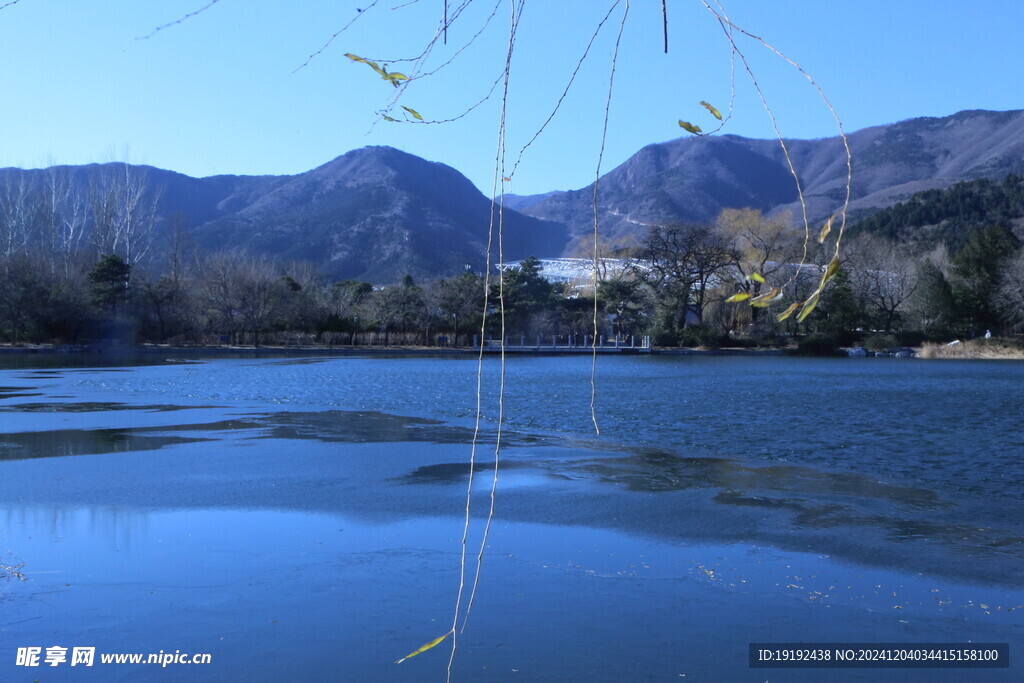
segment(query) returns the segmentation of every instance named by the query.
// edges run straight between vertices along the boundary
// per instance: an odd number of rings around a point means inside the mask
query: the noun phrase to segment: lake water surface
[[[1024,616],[1024,448],[1020,409],[1024,363],[623,355],[597,359],[597,436],[590,418],[590,357],[509,357],[495,514],[470,623],[458,637],[453,679],[473,681],[731,681],[1018,680]],[[243,358],[69,367],[20,356],[0,372],[0,565],[18,566],[26,580],[0,577],[0,680],[444,681],[450,642],[396,666],[393,661],[451,628],[458,582],[477,381],[476,358]],[[747,668],[749,642],[1010,642],[1011,670],[761,670]],[[211,664],[16,667],[15,652],[23,646],[93,646],[106,653],[210,652]],[[477,451],[468,570],[471,581],[490,496],[501,363],[487,357],[481,380],[484,418]]]

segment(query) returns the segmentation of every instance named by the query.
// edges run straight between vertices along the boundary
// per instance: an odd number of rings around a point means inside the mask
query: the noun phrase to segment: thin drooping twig
[[[2,5],[0,5],[0,10],[1,10],[5,9],[20,2],[20,0],[9,0],[9,1]]]
[[[732,35],[732,26],[719,19],[719,25],[727,33],[727,41],[730,46],[730,95],[727,113],[721,120],[717,127],[708,131],[705,136],[714,135],[723,129],[731,119],[734,113],[736,92],[735,67],[735,59],[737,52],[735,44]],[[719,0],[714,0],[723,16],[726,16],[724,8]]]
[[[303,63],[294,69],[292,73],[296,72],[307,66],[311,61],[323,53],[335,40],[339,36],[360,18],[377,5],[381,0],[372,0],[368,6],[357,13],[351,20],[330,36],[324,44],[318,49],[309,55]]]
[[[732,36],[732,26],[728,26],[728,34],[730,46],[730,98],[727,113],[720,125],[716,130],[720,130],[733,116],[734,110],[736,92],[735,71],[735,62],[736,52]],[[719,0],[716,0],[716,4],[724,11]]]
[[[463,0],[456,8],[449,19],[446,4],[444,16],[436,29],[433,37],[426,45],[424,49],[419,56],[413,59],[414,67],[409,75],[411,80],[420,76],[421,67],[426,61],[435,47],[440,39],[444,38],[446,45],[446,35],[448,26],[458,20],[464,10],[468,8],[474,0]],[[435,72],[446,65],[446,64],[434,70]],[[475,35],[471,40],[475,40]]]
[[[478,447],[482,418],[482,384],[484,345],[490,299],[489,294],[490,286],[491,255],[494,232],[494,200],[492,199],[485,260],[484,291],[476,375],[476,400],[474,429],[471,441],[465,508],[464,526],[460,544],[460,561],[459,582],[452,625],[452,647],[449,659],[447,677],[450,682],[458,636],[457,628],[461,612],[461,603],[465,586],[467,551],[467,542],[471,519],[472,492],[475,477],[476,452]],[[496,156],[492,198],[498,189],[500,181],[500,147]]]
[[[496,14],[502,0],[496,0],[494,7],[479,29],[457,50],[445,61],[432,70],[425,72],[421,72],[422,67],[437,41],[438,33],[435,34],[421,54],[415,58],[395,59],[390,60],[375,58],[370,61],[387,63],[410,62],[414,63],[413,69],[407,74],[407,78],[399,85],[390,101],[380,113],[382,116],[392,111],[399,101],[410,83],[417,80],[431,76],[448,66],[465,50],[475,43],[480,36],[487,28]],[[476,103],[456,116],[440,120],[406,120],[405,123],[449,123],[460,119],[485,102],[490,98],[502,78],[502,73],[492,83],[488,93]],[[457,9],[451,20],[443,25],[454,22],[472,0],[466,0]]]
[[[803,253],[801,257],[800,267],[806,262],[810,233],[810,229],[805,196],[802,188],[802,184],[773,112],[761,88],[759,83],[744,54],[736,44],[727,27],[732,25],[727,18],[716,13],[705,1],[701,0],[707,9],[718,18],[720,26],[725,34],[735,52],[739,57],[770,120],[777,139],[783,152],[789,171],[795,183],[801,208],[804,231]],[[784,286],[788,286],[802,270],[798,267],[794,275]]]
[[[591,416],[596,434],[600,435],[600,430],[596,416],[596,373],[598,324],[599,250],[598,246],[599,230],[598,192],[604,151],[605,149],[615,73],[621,40],[630,7],[629,0],[625,0],[625,7],[620,24],[612,57],[608,88],[602,128],[600,149],[596,166],[593,200],[593,267],[594,289],[592,356],[592,363],[590,381],[591,395],[590,406]]]
[[[490,99],[501,82],[503,76],[499,76],[494,82],[489,90],[481,99],[458,114],[449,118],[443,119],[426,119],[422,121],[416,120],[399,121],[403,123],[425,125],[434,125],[451,123],[460,120],[482,105]]]
[[[457,645],[461,601],[465,585],[466,559],[466,541],[469,531],[475,453],[482,416],[482,371],[484,335],[489,297],[489,285],[490,258],[494,226],[495,207],[498,215],[498,260],[499,268],[503,267],[503,214],[506,123],[509,79],[516,34],[524,0],[520,0],[518,5],[511,1],[510,30],[505,64],[504,81],[495,164],[494,185],[492,189],[491,211],[487,250],[487,273],[485,281],[484,313],[478,357],[477,380],[477,408],[471,455],[469,482],[467,488],[466,513],[460,563],[460,578],[452,629],[452,647],[447,668],[447,681],[450,683]],[[498,400],[499,407],[494,456],[494,470],[490,495],[490,507],[477,560],[473,583],[462,624],[464,631],[471,611],[479,582],[483,556],[494,512],[504,407],[505,371],[505,319],[503,271],[499,270],[498,278],[501,345],[501,368]]]
[[[449,18],[439,20],[433,36],[428,40],[419,54],[414,57],[392,58],[372,57],[372,61],[389,64],[412,63],[419,65],[424,62],[438,42],[443,38],[443,34],[446,28],[454,24],[462,14],[475,0],[464,0],[449,14]],[[502,0],[497,0],[495,11],[500,4]],[[484,22],[484,29],[489,20]],[[469,46],[465,45],[459,52]],[[411,73],[417,73],[416,69]],[[482,32],[478,30],[477,35]]]
[[[471,36],[469,40],[437,67],[427,72],[422,72],[422,66],[434,48],[442,31],[458,19],[462,13],[474,0],[464,0],[455,10],[450,19],[443,20],[422,52],[415,58],[388,59],[374,58],[369,61],[387,63],[412,62],[414,67],[406,74],[406,77],[396,89],[394,95],[380,113],[378,119],[374,121],[374,126],[387,116],[397,106],[407,87],[412,82],[435,74],[453,62],[461,53],[472,45],[488,27],[491,21],[496,14],[502,0],[496,0],[494,7],[479,29]],[[474,109],[489,100],[502,76],[498,75],[487,94],[479,101],[458,115],[440,120],[410,120],[406,118],[405,123],[450,123],[462,118]]]
[[[506,351],[505,347],[506,327],[506,315],[504,295],[504,278],[499,276],[499,304],[501,341],[500,346],[500,370],[499,377],[498,410],[492,479],[489,497],[489,510],[479,548],[473,585],[462,626],[464,631],[474,604],[480,579],[483,559],[495,511],[496,496],[503,431],[505,385],[506,381]],[[526,0],[510,1],[512,25],[506,61],[506,69],[510,70],[519,23]],[[500,156],[500,174],[504,182],[506,165],[506,118],[508,94],[508,79],[506,78],[503,96],[499,144]],[[503,239],[504,207],[504,184],[502,184],[498,207],[498,251],[499,263],[504,264]]]
[[[775,123],[775,119],[745,58],[734,42],[731,31],[732,28],[754,40],[788,63],[804,76],[816,91],[835,120],[844,149],[847,163],[847,173],[844,203],[840,209],[841,219],[840,226],[835,243],[835,257],[838,258],[847,220],[847,214],[852,192],[852,152],[840,117],[821,87],[800,65],[762,38],[732,23],[722,8],[720,2],[716,1],[721,12],[717,12],[704,0],[700,0],[706,9],[716,17],[723,29],[727,26],[731,29],[725,32],[733,48],[740,57],[757,90],[758,94],[772,121],[773,127],[782,146],[792,174],[797,181],[798,194],[803,212],[805,234],[801,266],[806,262],[810,233],[810,226],[808,221],[805,200],[787,149]],[[797,268],[784,286],[791,284],[799,275],[801,268]]]
[[[461,602],[465,584],[467,552],[467,540],[470,528],[472,495],[475,473],[476,453],[478,445],[482,419],[482,387],[484,342],[490,302],[490,287],[491,255],[494,233],[495,204],[493,198],[500,188],[500,145],[496,154],[488,237],[485,258],[485,272],[483,284],[483,303],[477,359],[476,380],[476,398],[474,428],[471,442],[463,534],[461,538],[459,583],[452,627],[452,649],[448,665],[448,678],[450,679],[458,635],[457,626],[461,611]]]
[[[161,31],[179,24],[206,11],[221,0],[211,0],[208,4],[171,22],[159,26],[154,29],[148,34],[139,37],[136,39],[148,39]],[[15,0],[7,5],[13,4],[19,0]],[[1,10],[8,5],[3,6],[5,7],[0,7]]]
[[[478,29],[464,44],[439,65],[429,71],[421,72],[421,67],[437,42],[444,28],[453,24],[473,0],[464,0],[450,15],[446,21],[443,20],[426,46],[417,57],[387,59],[378,57],[366,58],[373,62],[391,64],[412,62],[415,66],[406,74],[407,79],[402,82],[386,106],[378,112],[378,117],[374,122],[371,129],[379,123],[397,106],[409,83],[435,74],[450,64],[464,51],[474,44],[489,26],[503,0],[496,0],[492,10]],[[417,120],[412,119],[396,120],[395,122],[414,124],[442,124],[455,122],[463,118],[490,99],[503,77],[503,73],[499,73],[484,96],[476,102],[456,115],[445,118]],[[391,9],[398,9],[412,3],[407,3]]]
[[[464,51],[474,44],[479,37],[488,27],[491,21],[496,14],[502,0],[497,0],[492,11],[474,34],[457,50],[445,61],[430,71],[416,74],[410,77],[410,81],[427,77],[433,75],[446,67],[450,64]],[[426,54],[422,54],[415,59],[399,60],[390,60],[391,64],[402,61],[419,61],[425,58]],[[454,17],[451,22],[446,20],[445,25],[445,30],[455,19]]]
[[[548,117],[531,138],[520,150],[513,166],[507,177],[513,178],[525,152],[542,133],[558,112],[574,82],[579,71],[599,33],[616,7],[620,4],[621,0],[616,0],[598,24],[587,45],[576,65],[562,93]]]
[[[464,526],[460,544],[460,560],[459,581],[451,631],[452,635],[452,646],[447,667],[447,679],[450,683],[458,636],[458,624],[461,612],[461,603],[465,585],[467,553],[467,542],[471,520],[472,493],[475,475],[476,453],[478,445],[483,413],[482,400],[484,343],[490,305],[490,286],[491,258],[495,224],[494,198],[501,184],[500,167],[501,151],[500,138],[504,129],[504,118],[499,128],[499,143],[495,158],[494,175],[492,187],[487,243],[485,253],[485,264],[483,284],[483,298],[476,375],[476,397],[474,427],[471,443],[465,506]],[[504,76],[507,80],[508,66],[507,60]],[[503,117],[505,107],[503,101],[502,112]]]

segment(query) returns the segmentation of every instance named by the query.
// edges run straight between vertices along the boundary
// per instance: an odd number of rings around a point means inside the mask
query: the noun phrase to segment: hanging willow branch
[[[852,192],[852,152],[840,117],[820,86],[800,65],[762,38],[734,24],[725,12],[720,0],[714,0],[718,10],[711,7],[706,0],[700,0],[706,9],[716,18],[735,54],[739,56],[771,122],[778,141],[784,154],[788,168],[796,184],[804,228],[803,250],[800,262],[789,279],[784,283],[759,296],[747,299],[751,306],[766,307],[783,300],[783,290],[797,280],[806,264],[811,233],[806,201],[801,182],[784,139],[779,129],[776,118],[744,54],[737,46],[732,33],[733,29],[760,44],[790,65],[803,75],[816,91],[835,121],[845,151],[847,171],[844,202],[837,212],[840,217],[840,226],[835,239],[833,257],[823,270],[818,287],[802,302],[797,302],[775,317],[780,323],[799,309],[798,322],[803,321],[815,308],[826,286],[836,275],[840,266],[840,249],[846,226],[847,214]],[[818,242],[823,243],[830,234],[836,214],[832,214],[819,232]],[[726,300],[741,301],[735,295]]]
[[[506,155],[506,131],[511,67],[517,32],[526,0],[509,0],[510,22],[504,68],[483,98],[461,114],[445,119],[427,119],[417,110],[398,102],[411,82],[434,74],[450,64],[481,36],[504,0],[497,0],[490,15],[462,46],[431,70],[425,67],[437,43],[447,44],[447,31],[475,0],[461,0],[450,8],[448,0],[443,1],[441,20],[423,50],[416,57],[390,60],[369,59],[349,54],[351,60],[365,64],[395,88],[388,104],[378,113],[381,119],[414,123],[443,123],[458,120],[492,97],[502,83],[499,125],[487,243],[480,336],[485,337],[490,314],[492,250],[496,245],[498,266],[504,266],[503,245],[505,182],[511,182],[525,154],[559,112],[605,23],[620,4],[625,4],[612,58],[593,192],[593,258],[594,298],[590,412],[595,431],[600,434],[596,413],[596,364],[598,332],[599,246],[599,191],[616,67],[623,30],[630,7],[629,0],[612,0],[609,10],[599,22],[551,112],[510,163]],[[835,218],[841,216],[835,242],[835,256],[822,273],[818,289],[804,301],[791,305],[779,320],[798,311],[801,320],[812,311],[822,290],[838,271],[838,257],[851,191],[852,168],[848,143],[839,118],[817,83],[796,63],[761,38],[733,24],[719,0],[698,0],[712,15],[722,31],[730,50],[730,96],[727,114],[703,99],[698,103],[718,124],[707,133],[696,124],[680,120],[679,126],[696,135],[713,135],[733,117],[736,92],[735,61],[738,56],[771,122],[797,190],[805,232],[804,247],[800,265],[805,265],[811,233],[807,206],[801,179],[768,100],[734,34],[754,39],[798,70],[812,84],[836,119],[847,155],[847,178],[846,199],[841,209],[818,232],[819,243],[831,237]],[[468,597],[464,602],[468,578],[468,538],[472,517],[472,499],[483,412],[483,344],[478,348],[475,423],[472,437],[459,567],[459,580],[451,630],[408,656],[413,656],[436,646],[450,635],[452,639],[447,672],[450,681],[460,634],[465,630],[477,593],[488,536],[495,511],[495,498],[505,416],[505,301],[504,278],[499,274],[495,288],[501,335],[497,425],[488,511]],[[766,307],[783,299],[783,289],[797,279],[795,274],[789,281],[756,297],[741,292],[727,300],[746,301],[754,307]],[[668,53],[667,0],[662,0],[663,50]],[[365,11],[338,30],[306,63],[320,54]],[[388,71],[388,64],[407,63],[402,72]],[[768,284],[759,272],[749,276],[760,283]],[[367,9],[372,8],[380,0],[374,0]]]
[[[604,111],[600,147],[596,166],[593,196],[593,272],[594,292],[592,354],[592,363],[590,381],[591,395],[590,406],[591,418],[596,434],[601,435],[596,413],[596,378],[598,319],[599,257],[599,216],[598,205],[601,170],[606,143],[614,81],[621,40],[630,8],[629,0],[626,1],[616,40],[611,63],[608,88]]]
[[[503,272],[498,273],[498,293],[501,345],[497,425],[494,449],[493,471],[490,492],[490,503],[484,530],[477,555],[473,582],[464,615],[460,612],[465,587],[467,552],[467,540],[471,518],[471,505],[476,453],[482,416],[483,335],[485,331],[490,292],[489,281],[491,266],[490,258],[495,226],[495,208],[497,208],[497,241],[499,266],[504,264],[503,242],[504,190],[506,159],[506,124],[510,75],[517,31],[525,0],[511,3],[510,26],[503,77],[503,84],[488,236],[481,330],[481,342],[478,354],[476,411],[466,496],[464,527],[461,542],[459,584],[451,629],[452,645],[446,672],[446,681],[451,682],[458,639],[457,632],[461,615],[463,631],[466,627],[474,603],[481,574],[482,562],[495,510],[495,505],[503,427],[506,360],[504,343],[506,328]]]

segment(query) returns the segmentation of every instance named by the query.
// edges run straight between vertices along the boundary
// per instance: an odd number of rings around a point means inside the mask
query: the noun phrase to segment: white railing
[[[643,349],[651,349],[651,336],[632,336],[617,335],[611,338],[599,336],[596,341],[589,335],[538,335],[528,343],[526,336],[521,334],[518,339],[508,335],[496,339],[491,335],[487,335],[484,340],[484,348],[490,348],[511,350],[558,351],[582,351],[596,348],[600,350]],[[473,335],[473,348],[479,348],[479,335]]]

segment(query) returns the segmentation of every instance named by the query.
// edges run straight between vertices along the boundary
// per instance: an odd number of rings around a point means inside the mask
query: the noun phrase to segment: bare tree
[[[996,302],[1003,318],[1014,331],[1024,331],[1024,251],[1020,251],[1002,267],[996,294]]]
[[[160,192],[149,187],[148,174],[145,168],[118,162],[104,165],[89,186],[89,201],[93,225],[93,242],[101,254],[111,253],[121,255],[130,266],[138,263],[146,254],[152,245],[157,203]]]
[[[235,336],[240,332],[247,332],[251,334],[255,345],[259,345],[260,335],[271,328],[281,320],[288,299],[289,289],[274,263],[268,259],[254,256],[238,251],[218,253],[206,260],[202,267],[201,297],[209,315],[211,326],[222,333]]]
[[[775,276],[786,264],[790,242],[790,217],[785,215],[768,218],[756,209],[726,209],[721,212],[716,220],[715,227],[732,245],[736,259],[735,263],[742,286],[750,288],[749,292],[753,297],[759,294],[762,283],[750,276],[758,274],[771,281],[777,280]]]
[[[86,200],[82,193],[76,190],[72,181],[71,169],[52,165],[44,170],[37,210],[39,248],[51,273],[67,276],[80,246],[86,222]]]
[[[207,319],[208,326],[211,330],[223,335],[233,342],[241,328],[241,317],[234,284],[235,263],[243,256],[236,252],[220,252],[212,255],[205,259],[201,265],[198,286],[198,299]]]
[[[259,345],[260,334],[270,329],[280,318],[283,313],[288,291],[273,262],[265,258],[257,257],[248,257],[238,262],[234,275],[235,296],[244,328],[252,334],[254,345]]]
[[[918,285],[918,264],[905,249],[886,239],[870,236],[861,236],[854,247],[849,250],[850,255],[847,267],[854,296],[868,308],[875,310],[884,332],[891,332],[900,315],[907,307]]]
[[[769,218],[756,209],[724,209],[716,219],[715,229],[731,244],[735,258],[735,286],[737,291],[745,292],[751,297],[756,297],[763,293],[765,282],[785,281],[784,273],[788,262],[799,260],[800,255],[794,252],[789,213]],[[716,308],[714,317],[726,332],[752,325],[750,331],[758,335],[769,331],[774,332],[775,322],[773,316],[763,316],[764,309],[754,307],[725,305]]]
[[[680,331],[686,326],[688,317],[700,324],[711,290],[719,286],[725,272],[737,259],[731,244],[708,226],[694,225],[653,226],[642,240],[641,260],[633,262],[632,271],[636,277],[651,288],[662,314],[667,331]]]
[[[25,253],[29,244],[34,212],[32,192],[26,174],[6,172],[0,182],[0,256],[7,257]]]

